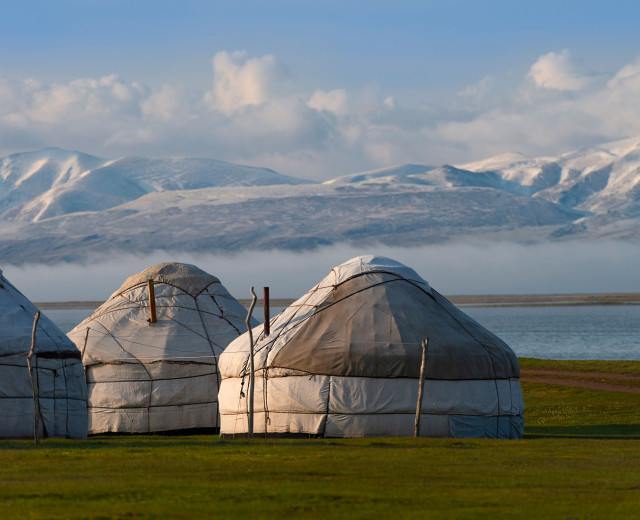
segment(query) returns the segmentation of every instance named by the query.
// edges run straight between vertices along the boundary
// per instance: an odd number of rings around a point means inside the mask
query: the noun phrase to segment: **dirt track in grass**
[[[580,387],[595,390],[640,394],[640,375],[634,374],[625,374],[606,372],[578,371],[541,369],[523,369],[521,371],[521,381],[528,382]]]

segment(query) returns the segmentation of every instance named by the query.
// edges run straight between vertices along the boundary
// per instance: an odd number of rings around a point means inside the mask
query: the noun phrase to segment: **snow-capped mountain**
[[[564,154],[556,158],[538,158],[530,159],[514,154],[499,156],[483,161],[467,164],[459,167],[475,172],[496,172],[505,180],[514,182],[526,188],[531,195],[568,207],[596,214],[637,204],[640,187],[640,137],[611,143],[594,148]]]
[[[558,157],[529,158],[516,154],[508,154],[460,166],[474,172],[495,172],[505,180],[514,182],[522,186],[528,194],[584,213],[585,217],[553,233],[552,237],[605,236],[629,238],[640,238],[640,220],[633,224],[633,220],[640,217],[640,138],[632,138],[564,154]]]
[[[210,187],[233,186],[258,186],[276,184],[298,184],[306,181],[282,175],[270,169],[249,167],[212,159],[188,158],[153,159],[136,157],[108,160],[81,153],[54,148],[49,148],[41,151],[11,155],[0,160],[0,219],[15,221],[39,221],[55,216],[78,212],[104,210],[138,198],[148,193],[167,190],[190,190]]]
[[[300,249],[344,241],[362,244],[374,242],[407,246],[467,238],[533,241],[607,237],[640,240],[640,137],[553,157],[528,158],[519,154],[506,154],[463,165],[437,167],[411,164],[340,176],[323,183],[312,183],[269,170],[208,159],[183,158],[155,159],[133,157],[111,160],[55,148],[0,158],[0,262],[75,260],[88,254],[120,249],[142,253],[158,249],[178,249],[186,251],[210,251],[275,248]]]

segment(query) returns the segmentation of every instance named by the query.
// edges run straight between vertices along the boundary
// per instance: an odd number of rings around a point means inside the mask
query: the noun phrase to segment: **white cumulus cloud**
[[[274,55],[252,57],[243,52],[218,52],[213,59],[213,85],[210,90],[172,83],[148,86],[114,75],[49,83],[35,79],[10,79],[0,76],[0,155],[48,146],[58,146],[109,157],[128,155],[194,155],[270,167],[288,174],[323,180],[348,173],[387,166],[395,163],[458,164],[505,152],[519,151],[528,155],[551,155],[640,134],[640,60],[623,65],[614,73],[586,78],[575,73],[566,50],[542,55],[518,81],[505,82],[500,75],[482,78],[468,87],[435,101],[403,97],[402,91],[389,91],[374,82],[357,88],[300,88],[297,92]]]
[[[621,89],[636,90],[640,89],[640,59],[634,63],[626,65],[619,70],[607,83],[607,87],[614,89],[619,88]]]
[[[115,75],[110,75],[97,79],[87,78],[75,80],[67,84],[54,84],[40,88],[33,95],[29,112],[30,119],[43,122],[56,122],[64,120],[107,115],[117,113],[135,115],[139,109],[138,101],[145,93],[145,89],[136,83],[127,84]]]
[[[166,84],[154,91],[145,99],[141,100],[141,110],[143,115],[167,121],[176,120],[183,120],[189,117],[189,108],[187,100],[184,99],[184,95],[181,89],[170,85]]]
[[[337,90],[328,91],[318,90],[314,92],[307,103],[308,106],[318,111],[327,111],[340,116],[346,114],[348,109],[347,102],[347,92],[343,89],[335,89]]]
[[[271,98],[283,76],[282,70],[274,56],[270,55],[254,58],[248,58],[245,51],[237,51],[230,53],[226,51],[222,51],[215,54],[212,62],[214,76],[212,90],[206,93],[207,104],[212,108],[230,114],[239,109],[249,105],[258,105],[264,103]]]
[[[586,78],[580,76],[575,73],[571,64],[569,51],[565,49],[559,53],[553,52],[540,56],[530,69],[529,75],[533,80],[537,87],[544,89],[562,90],[571,91],[577,91],[583,88],[587,82]]]

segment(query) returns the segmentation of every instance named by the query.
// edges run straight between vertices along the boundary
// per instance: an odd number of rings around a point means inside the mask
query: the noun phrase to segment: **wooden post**
[[[426,356],[427,352],[428,338],[427,338],[421,342],[422,348],[422,357],[419,381],[418,401],[417,402],[416,412],[414,428],[414,437],[420,437],[420,421],[421,411],[423,399],[424,381],[426,364]]]
[[[37,311],[35,316],[33,325],[31,347],[27,359],[28,369],[32,388],[34,403],[34,440],[37,445],[39,442],[39,417],[40,413],[39,406],[39,399],[37,387],[31,362],[33,356],[36,343],[36,334],[37,326],[40,316],[40,311]]]
[[[264,333],[265,337],[270,335],[270,316],[269,287],[264,287],[263,303],[264,305]]]
[[[249,411],[248,426],[248,433],[249,437],[253,437],[254,415],[254,386],[255,378],[254,355],[254,351],[252,330],[250,325],[250,321],[255,304],[257,300],[257,297],[254,291],[253,285],[250,289],[252,296],[252,301],[246,319],[246,324],[248,331],[250,343],[250,366],[249,389],[249,400],[248,407]]]
[[[154,287],[154,283],[152,279],[149,279],[148,282],[149,301],[150,311],[150,316],[149,323],[157,323],[156,310],[155,294]]]

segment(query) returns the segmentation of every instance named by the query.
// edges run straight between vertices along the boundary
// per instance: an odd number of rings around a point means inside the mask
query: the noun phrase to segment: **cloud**
[[[130,155],[197,155],[274,168],[284,173],[321,180],[348,173],[409,162],[437,165],[445,163],[458,164],[505,152],[518,151],[528,155],[553,155],[629,136],[640,135],[640,59],[628,64],[611,74],[585,78],[574,71],[568,51],[549,52],[537,58],[526,75],[514,84],[497,75],[478,79],[476,83],[433,103],[409,100],[401,93],[388,91],[374,83],[354,88],[296,90],[284,68],[273,55],[252,57],[243,52],[222,52],[213,57],[212,89],[206,90],[169,82],[152,87],[114,75],[49,83],[34,79],[17,80],[0,77],[0,155],[47,146],[72,148],[107,157]]]
[[[33,92],[28,115],[32,120],[50,123],[90,117],[101,117],[118,114],[127,115],[139,115],[139,100],[146,95],[146,89],[137,83],[126,84],[116,75],[110,75],[97,79],[88,78],[75,80],[67,84],[54,84],[39,89]]]
[[[613,89],[619,88],[621,89],[637,91],[640,87],[640,59],[634,63],[626,65],[619,70],[607,83],[607,87]]]
[[[343,89],[335,89],[337,90],[327,91],[318,90],[314,92],[307,103],[308,106],[318,111],[327,111],[339,116],[342,116],[346,114],[348,109],[347,100],[347,92]]]
[[[149,96],[142,100],[140,106],[142,115],[167,121],[176,120],[183,120],[189,117],[190,111],[188,104],[181,89],[167,84],[165,84],[158,89],[152,92]]]
[[[573,72],[570,58],[569,51],[565,49],[559,53],[551,52],[541,56],[537,60],[530,69],[529,74],[538,88],[565,91],[576,91],[580,90],[585,86],[587,82],[586,78],[578,76]]]
[[[256,58],[247,58],[246,51],[237,51],[230,53],[226,51],[222,51],[215,54],[212,62],[214,75],[213,84],[213,89],[206,94],[206,100],[210,108],[219,110],[226,114],[230,114],[249,105],[259,105],[268,101],[277,90],[278,84],[283,80],[284,72],[273,55],[267,55]]]

